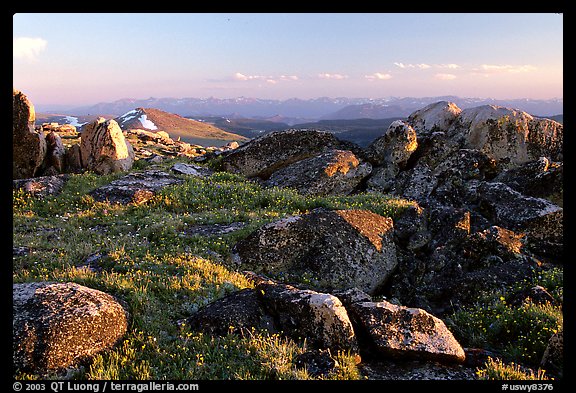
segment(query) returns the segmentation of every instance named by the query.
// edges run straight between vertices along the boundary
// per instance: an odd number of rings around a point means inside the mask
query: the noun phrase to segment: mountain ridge
[[[350,106],[371,104],[374,110],[388,108],[388,113],[383,117],[402,117],[433,102],[444,101],[451,101],[463,109],[470,107],[489,104],[516,108],[527,112],[535,116],[542,117],[557,115],[563,113],[563,98],[541,99],[530,99],[526,98],[512,99],[472,98],[447,95],[448,96],[414,97],[357,98],[339,97],[334,98],[324,97],[308,99],[293,98],[284,100],[243,97],[229,98],[195,98],[191,97],[179,98],[170,97],[158,98],[152,97],[145,99],[124,98],[111,102],[101,102],[94,105],[71,108],[65,112],[75,116],[82,115],[104,113],[110,113],[118,116],[138,107],[145,108],[154,108],[187,117],[202,116],[225,116],[232,117],[269,118],[275,116],[313,120],[343,118],[337,112]],[[38,111],[44,111],[40,105]]]

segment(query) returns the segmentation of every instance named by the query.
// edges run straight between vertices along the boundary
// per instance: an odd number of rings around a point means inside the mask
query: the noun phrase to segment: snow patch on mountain
[[[77,117],[69,116],[65,116],[66,122],[66,123],[71,125],[75,127],[81,127],[86,124],[87,124],[87,122],[81,123],[79,123],[79,119]]]
[[[151,130],[157,130],[157,126],[150,120],[147,119],[147,115],[146,114],[142,114],[139,119],[138,119],[144,128]]]

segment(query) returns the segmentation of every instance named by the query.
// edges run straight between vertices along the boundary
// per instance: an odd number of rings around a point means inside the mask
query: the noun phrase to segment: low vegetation
[[[124,206],[95,201],[88,192],[121,176],[121,174],[99,176],[92,173],[72,175],[60,195],[41,199],[31,197],[18,190],[13,191],[13,282],[45,281],[74,282],[113,294],[125,303],[130,314],[130,324],[126,338],[113,349],[103,352],[67,375],[80,379],[188,379],[362,379],[355,357],[348,353],[334,354],[338,361],[336,372],[323,377],[315,377],[295,366],[294,357],[309,350],[306,343],[254,330],[248,338],[234,335],[215,337],[192,331],[182,321],[201,307],[236,290],[254,286],[228,262],[232,245],[261,225],[289,215],[301,214],[319,207],[334,209],[365,209],[394,218],[413,202],[376,193],[349,196],[305,197],[292,190],[273,188],[267,189],[238,175],[218,172],[206,179],[183,176],[184,184],[165,188],[146,204]],[[514,305],[510,301],[510,294],[535,285],[543,285],[558,301],[562,299],[563,277],[561,268],[555,268],[505,291],[482,296],[475,306],[459,310],[446,319],[448,326],[463,346],[488,349],[499,355],[477,370],[478,379],[547,379],[546,372],[537,368],[550,336],[563,326],[562,310],[559,306],[526,302]],[[232,232],[212,235],[199,234],[192,229],[202,225],[245,223],[242,228]],[[48,376],[19,373],[16,379],[40,379]],[[176,159],[165,161],[157,166],[167,169],[175,163]],[[145,169],[149,164],[139,161],[134,169]]]
[[[303,369],[297,369],[294,364],[294,357],[308,350],[306,343],[258,332],[244,338],[231,334],[225,337],[211,337],[191,331],[180,322],[201,307],[234,291],[253,286],[248,280],[227,263],[230,249],[238,240],[264,223],[289,215],[303,213],[318,207],[336,209],[365,208],[384,215],[393,216],[412,203],[378,194],[346,197],[304,197],[293,191],[264,188],[239,176],[225,173],[216,173],[206,180],[183,176],[185,184],[166,188],[146,204],[124,206],[95,201],[88,192],[121,176],[121,174],[102,176],[87,173],[71,176],[60,195],[41,199],[33,198],[20,191],[13,191],[13,244],[16,251],[13,261],[13,282],[45,281],[73,282],[107,292],[123,300],[128,307],[131,322],[127,336],[118,346],[97,356],[74,372],[74,377],[84,379],[315,379]],[[338,372],[319,378],[330,379],[360,379],[355,357],[347,353],[338,353]],[[190,228],[201,225],[234,223],[245,222],[243,229],[226,234],[210,236],[195,234]],[[36,379],[46,377],[20,373],[16,378]],[[159,165],[168,168],[176,162],[170,161]],[[147,165],[140,161],[136,168],[145,169]]]

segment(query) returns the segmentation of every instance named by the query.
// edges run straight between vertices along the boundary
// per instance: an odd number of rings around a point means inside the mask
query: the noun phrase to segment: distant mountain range
[[[119,116],[135,108],[153,108],[187,117],[219,116],[231,119],[245,118],[266,119],[291,125],[320,120],[369,118],[376,119],[403,117],[434,102],[445,100],[453,102],[462,109],[488,104],[520,109],[540,118],[563,114],[563,99],[536,100],[532,99],[519,99],[503,100],[480,98],[463,98],[455,96],[419,97],[391,97],[374,99],[362,98],[335,98],[323,97],[305,100],[296,98],[284,100],[263,99],[242,97],[226,99],[212,98],[171,98],[123,99],[112,102],[105,102],[90,106],[58,110],[60,112],[75,116],[102,114],[110,114]],[[37,111],[43,112],[42,106],[38,106]]]

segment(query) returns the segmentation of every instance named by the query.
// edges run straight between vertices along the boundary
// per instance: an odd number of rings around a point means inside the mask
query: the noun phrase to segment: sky
[[[563,98],[563,15],[554,13],[117,13],[18,13],[13,15],[13,87],[24,92],[35,105],[83,106],[126,98],[171,97],[224,98],[247,97],[273,99],[332,97],[362,98],[455,96],[503,99],[527,98],[536,99]]]

